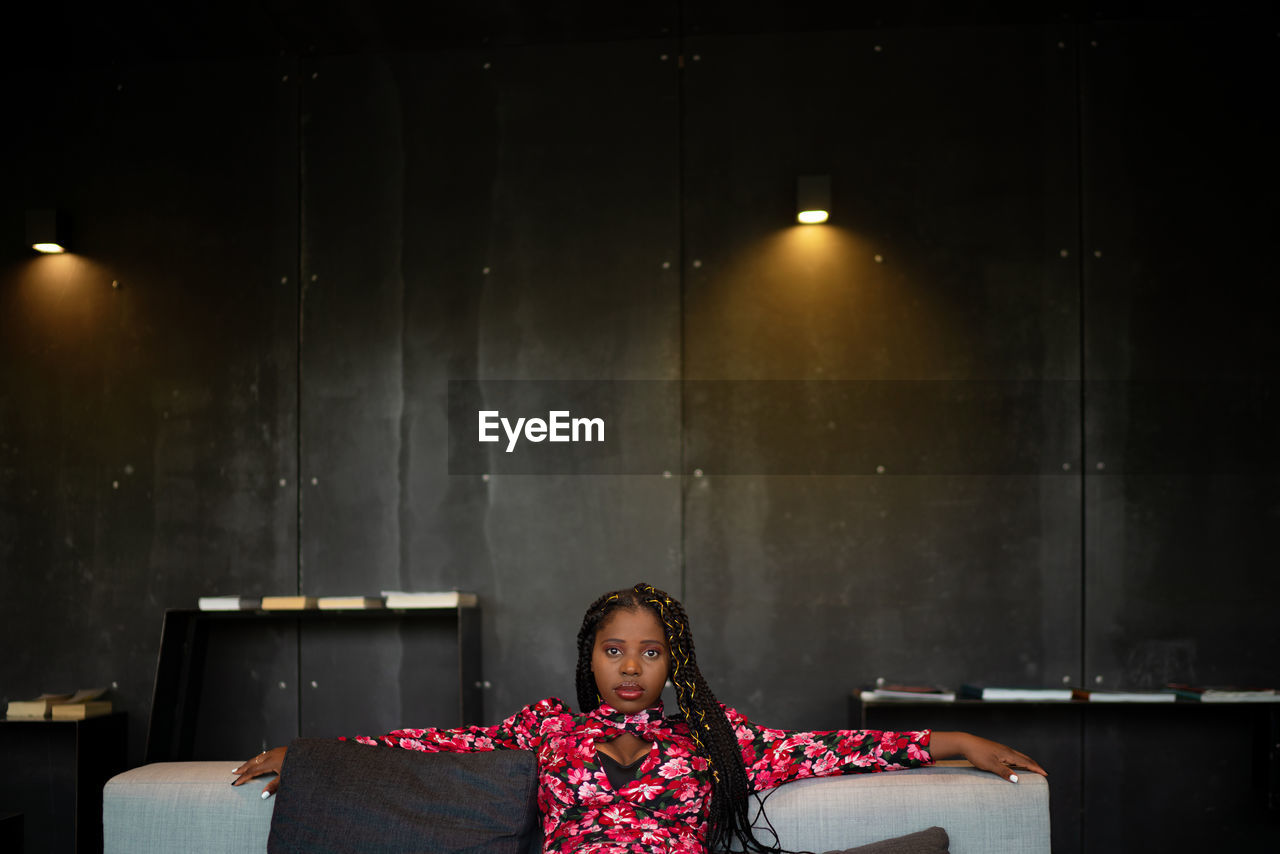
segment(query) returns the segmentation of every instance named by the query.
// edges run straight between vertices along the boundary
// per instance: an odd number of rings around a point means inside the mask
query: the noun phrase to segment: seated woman
[[[698,669],[688,619],[681,604],[667,593],[644,583],[602,596],[589,607],[578,636],[577,713],[558,699],[541,700],[495,726],[448,729],[401,729],[376,738],[358,737],[357,742],[431,752],[463,752],[516,749],[533,751],[537,756],[545,851],[607,854],[661,850],[692,854],[739,845],[746,851],[781,851],[754,838],[748,812],[748,797],[792,780],[840,774],[897,770],[932,764],[938,757],[963,756],[975,766],[1016,782],[1015,766],[1046,774],[1033,759],[1003,745],[965,733],[851,731],[791,732],[761,727],[717,701]],[[237,766],[235,785],[282,769],[287,748],[278,747]],[[674,687],[681,713],[664,717],[660,696],[668,679]],[[279,776],[267,783],[262,797],[269,797],[281,783]]]

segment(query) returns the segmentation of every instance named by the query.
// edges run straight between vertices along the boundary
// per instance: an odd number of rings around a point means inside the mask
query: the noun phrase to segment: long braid
[[[578,636],[578,660],[576,674],[576,687],[579,710],[583,712],[591,712],[602,703],[592,671],[592,658],[597,630],[607,614],[617,607],[615,603],[606,609],[606,605],[618,599],[619,593],[603,595],[589,606]]]
[[[579,707],[584,712],[593,711],[601,702],[591,665],[597,629],[614,609],[630,610],[643,606],[654,612],[663,628],[669,651],[669,677],[698,753],[708,760],[712,779],[712,794],[708,820],[708,845],[712,850],[728,848],[736,840],[746,852],[778,852],[783,849],[763,844],[754,837],[748,812],[748,798],[752,793],[736,737],[720,705],[698,668],[687,613],[677,600],[649,584],[641,583],[629,589],[606,594],[595,601],[587,610],[578,638],[579,655],[576,678]]]

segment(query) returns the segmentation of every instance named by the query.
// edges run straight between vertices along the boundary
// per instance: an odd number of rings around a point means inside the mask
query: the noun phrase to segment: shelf
[[[249,625],[292,623],[300,627],[332,622],[352,626],[401,622],[450,621],[456,624],[456,644],[458,691],[458,717],[462,724],[480,723],[482,715],[482,684],[480,650],[480,608],[472,604],[443,608],[321,610],[317,609],[285,610],[206,611],[194,609],[170,609],[165,611],[145,753],[145,762],[181,761],[193,758],[195,735],[210,628],[217,625],[221,632],[238,623]]]
[[[881,699],[863,701],[858,691],[849,695],[850,720],[865,726],[865,709],[911,708],[957,709],[969,711],[986,710],[1035,709],[1146,709],[1193,708],[1221,709],[1226,708],[1256,708],[1263,711],[1280,712],[1280,702],[1239,701],[1229,702],[1203,702],[1184,700],[1151,702],[1145,701],[1028,700],[989,700],[957,699],[953,701]]]
[[[5,834],[15,827],[23,829],[27,851],[65,852],[102,850],[102,791],[106,780],[126,769],[127,713],[117,711],[80,720],[59,720],[32,718],[0,718],[0,755],[4,756],[10,771],[0,783],[0,812],[11,816],[4,824]],[[11,850],[1,843],[0,850]],[[8,840],[0,835],[0,843]]]

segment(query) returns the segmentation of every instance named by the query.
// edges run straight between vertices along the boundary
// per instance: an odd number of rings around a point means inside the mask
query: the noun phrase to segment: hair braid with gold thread
[[[609,614],[618,609],[631,611],[642,606],[651,610],[663,626],[669,653],[669,678],[699,754],[709,760],[712,779],[712,794],[708,819],[708,846],[712,851],[727,849],[736,840],[746,852],[780,852],[780,848],[763,844],[754,837],[748,812],[748,798],[752,793],[736,737],[718,701],[707,685],[697,665],[688,618],[682,605],[666,592],[641,582],[632,588],[604,594],[587,609],[578,637],[578,659],[576,681],[579,709],[584,712],[592,711],[602,703],[591,667],[597,631]]]

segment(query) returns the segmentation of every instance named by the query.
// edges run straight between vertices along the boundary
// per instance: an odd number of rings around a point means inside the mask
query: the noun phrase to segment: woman
[[[1030,756],[966,733],[847,731],[800,733],[758,727],[735,710],[720,705],[699,672],[687,618],[679,601],[646,583],[602,596],[588,608],[578,637],[577,714],[557,698],[540,701],[496,726],[449,729],[405,729],[356,741],[430,752],[461,752],[513,749],[531,750],[537,754],[545,852],[644,852],[658,848],[690,854],[727,848],[736,841],[747,851],[780,851],[753,836],[748,811],[748,797],[794,779],[850,773],[895,770],[931,764],[939,757],[962,756],[977,767],[1017,782],[1014,766],[1047,774]],[[236,785],[282,769],[285,747],[262,754],[236,768]],[[681,714],[664,718],[660,696],[668,679],[674,687]],[[266,785],[262,797],[269,797],[280,784],[279,776]]]

